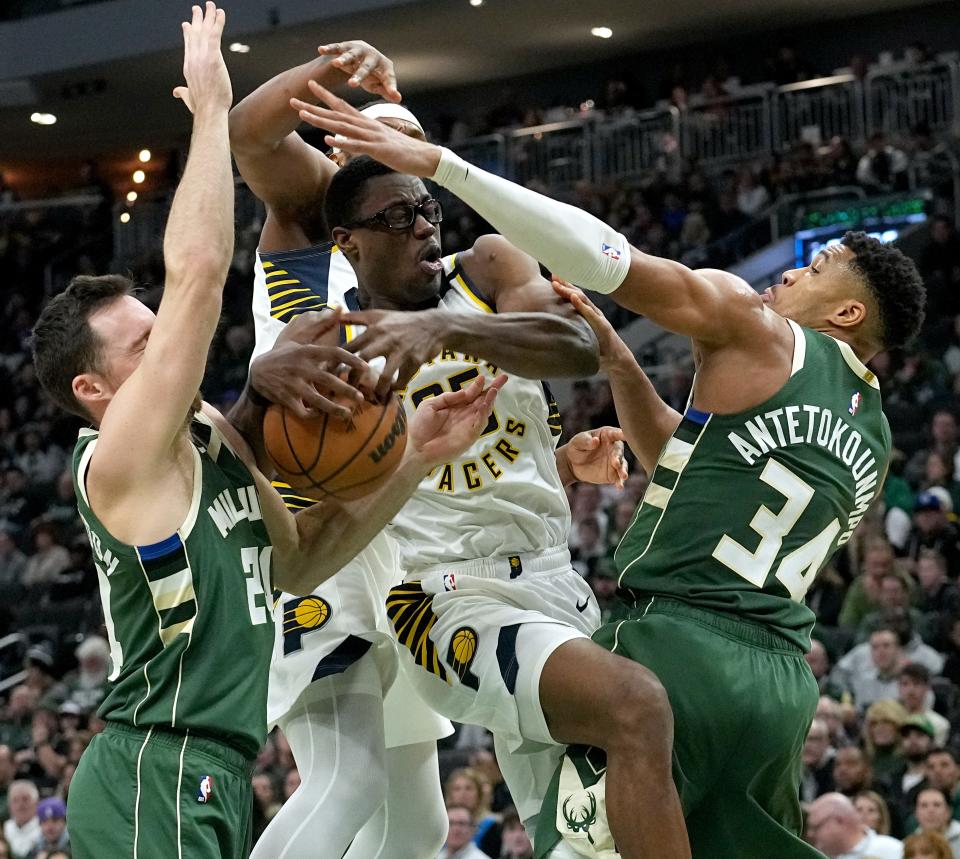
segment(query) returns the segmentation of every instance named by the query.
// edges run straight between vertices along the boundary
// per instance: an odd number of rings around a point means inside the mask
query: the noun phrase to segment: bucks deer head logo
[[[590,834],[589,830],[597,821],[597,802],[593,791],[586,791],[587,805],[580,804],[572,809],[569,807],[573,796],[568,797],[564,800],[562,808],[563,816],[568,828],[575,833],[583,831],[586,835],[590,844],[595,845],[594,839]]]

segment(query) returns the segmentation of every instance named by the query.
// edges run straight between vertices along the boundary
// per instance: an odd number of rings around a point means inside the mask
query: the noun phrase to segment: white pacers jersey
[[[494,411],[482,436],[464,455],[433,470],[391,523],[390,531],[400,544],[401,563],[408,577],[415,577],[417,569],[456,561],[520,555],[566,545],[571,513],[555,462],[555,447],[561,433],[559,411],[545,383],[512,376],[498,394]],[[413,377],[402,396],[409,418],[424,399],[466,386],[480,375],[491,381],[501,370],[478,357],[445,350]],[[485,314],[494,312],[464,274],[455,254],[444,259],[444,290],[439,307],[452,312]]]
[[[384,610],[384,598],[390,587],[401,580],[395,542],[385,533],[380,534],[350,563],[306,598],[276,592],[274,614],[276,634],[268,696],[268,721],[271,726],[294,706],[301,692],[315,680],[341,672],[374,647],[386,688],[392,680],[395,669],[392,634]],[[253,305],[256,333],[255,357],[271,348],[284,325],[301,313],[337,306],[358,310],[356,277],[349,263],[332,242],[307,248],[276,253],[258,252],[255,267]],[[299,495],[286,484],[275,483],[289,509],[302,509],[314,501]]]

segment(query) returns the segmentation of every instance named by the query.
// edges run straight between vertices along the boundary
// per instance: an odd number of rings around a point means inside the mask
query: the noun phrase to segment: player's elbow
[[[164,260],[167,286],[185,290],[197,288],[205,290],[215,287],[221,291],[225,282],[232,256],[232,243],[222,242],[220,247],[216,242],[207,245],[165,248]]]
[[[241,155],[248,154],[258,149],[261,145],[257,137],[250,113],[245,101],[241,101],[231,109],[228,118],[229,139],[231,148],[235,155]]]
[[[554,376],[587,377],[595,375],[600,367],[598,342],[596,336],[588,324],[581,317],[564,321],[562,336],[557,341],[560,347],[557,351],[560,358]]]

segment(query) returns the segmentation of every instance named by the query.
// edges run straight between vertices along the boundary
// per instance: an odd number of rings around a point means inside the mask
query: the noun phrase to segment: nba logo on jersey
[[[848,410],[851,416],[855,416],[862,403],[862,396],[859,392],[855,392],[852,396]]]
[[[201,778],[199,785],[197,797],[198,803],[207,803],[212,797],[213,784],[212,777],[208,775],[206,775]]]
[[[621,254],[620,250],[606,243],[602,243],[602,254],[616,261],[621,258]]]
[[[446,592],[457,590],[455,574],[453,573],[448,573],[443,575],[443,587]]]

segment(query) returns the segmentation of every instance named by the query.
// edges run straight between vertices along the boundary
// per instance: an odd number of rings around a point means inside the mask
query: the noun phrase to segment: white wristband
[[[556,201],[469,164],[447,148],[442,148],[440,161],[432,179],[462,199],[512,243],[541,262],[552,273],[585,289],[603,293],[613,292],[621,285],[629,270],[630,248],[626,238],[595,217],[572,206]]]

